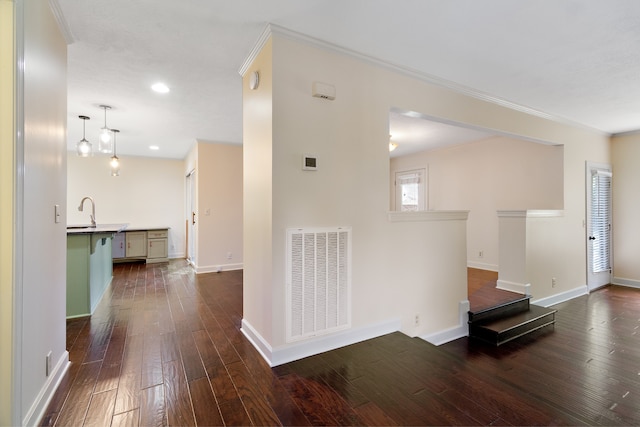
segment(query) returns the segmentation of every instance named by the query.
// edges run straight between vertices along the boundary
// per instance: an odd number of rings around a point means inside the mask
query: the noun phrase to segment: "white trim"
[[[526,218],[540,218],[563,217],[564,215],[564,210],[497,210],[497,217]]]
[[[468,313],[470,309],[470,304],[468,300],[459,301],[459,325],[445,330],[420,336],[420,338],[437,346],[441,345],[446,343],[469,335],[468,318]]]
[[[633,130],[616,133],[614,133],[609,136],[612,138],[617,137],[630,136],[640,134],[640,129],[637,129]]]
[[[589,293],[587,286],[583,285],[573,289],[566,291],[547,297],[535,300],[530,300],[531,304],[547,307],[571,300],[572,299],[585,295]]]
[[[242,319],[242,324],[241,331],[245,336],[259,352],[268,364],[272,367],[356,343],[398,331],[401,329],[401,319],[393,319],[373,325],[357,328],[353,328],[333,334],[292,344],[288,344],[274,349],[269,344],[250,324],[246,319]]]
[[[271,361],[273,350],[269,343],[262,337],[260,333],[256,331],[253,327],[247,320],[243,318],[241,324],[240,330],[243,334],[260,354],[270,367],[274,366]]]
[[[63,378],[70,366],[69,354],[66,350],[56,364],[52,372],[40,391],[33,404],[23,419],[22,425],[40,425],[45,414],[46,410]]]
[[[526,213],[527,218],[544,218],[559,217],[563,217],[564,215],[564,211],[562,210],[527,210],[527,215]]]
[[[53,15],[56,21],[65,41],[68,46],[74,43],[76,39],[69,25],[59,4],[59,0],[49,0],[49,5]]]
[[[261,34],[255,44],[253,48],[237,72],[243,77],[250,67],[264,46],[271,36],[272,32],[272,25],[268,24],[263,30]]]
[[[467,220],[468,218],[469,211],[450,211],[442,210],[440,211],[425,211],[403,212],[388,212],[388,218],[389,222],[408,222],[431,221],[446,221]]]
[[[490,271],[495,272],[499,272],[499,266],[494,264],[483,263],[474,261],[467,261],[467,267],[469,268],[473,268],[477,269]]]
[[[526,218],[527,214],[526,215],[527,210],[498,210],[497,212],[497,216],[500,217],[523,218]]]
[[[616,285],[629,287],[636,288],[640,288],[640,282],[639,280],[629,279],[617,277],[613,277],[612,284]]]
[[[499,289],[519,293],[526,295],[530,295],[530,291],[531,285],[527,283],[527,284],[520,283],[503,280],[498,279],[497,281],[496,288]]]
[[[235,263],[233,264],[223,264],[217,265],[199,266],[192,264],[193,267],[196,274],[227,271],[239,270],[243,269],[243,263]]]

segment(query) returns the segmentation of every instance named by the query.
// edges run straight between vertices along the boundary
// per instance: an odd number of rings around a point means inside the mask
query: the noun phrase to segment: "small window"
[[[426,210],[427,206],[426,201],[426,169],[418,169],[414,170],[396,172],[395,177],[395,184],[396,202],[395,211],[415,211]]]

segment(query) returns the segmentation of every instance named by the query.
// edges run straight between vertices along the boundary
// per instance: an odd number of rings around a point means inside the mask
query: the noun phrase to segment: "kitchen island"
[[[126,228],[128,224],[107,224],[94,226],[67,226],[67,318],[84,317],[92,314],[112,279],[112,237]]]

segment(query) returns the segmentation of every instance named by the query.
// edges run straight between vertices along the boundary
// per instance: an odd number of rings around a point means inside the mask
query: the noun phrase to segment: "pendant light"
[[[119,176],[119,170],[120,166],[119,159],[116,154],[116,136],[118,132],[119,134],[119,130],[115,129],[112,129],[113,135],[113,156],[112,156],[110,161],[111,171],[111,176]]]
[[[99,139],[98,150],[103,153],[111,153],[112,151],[111,130],[107,126],[106,116],[107,110],[111,109],[111,107],[106,105],[100,105],[100,108],[104,108],[104,126],[100,129]]]
[[[83,137],[76,145],[77,155],[81,157],[87,157],[91,155],[92,151],[92,145],[85,137],[86,124],[86,120],[90,120],[90,117],[81,115],[80,114],[79,118],[83,120]]]

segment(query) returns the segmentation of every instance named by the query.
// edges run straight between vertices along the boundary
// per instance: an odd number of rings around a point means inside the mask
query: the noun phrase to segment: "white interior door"
[[[187,261],[194,266],[196,265],[195,243],[196,201],[196,171],[192,170],[186,177],[187,197],[186,213],[187,221],[187,242],[186,246],[187,256]]]
[[[587,185],[587,210],[586,214],[587,262],[588,267],[587,276],[587,284],[590,291],[611,283],[612,274],[611,257],[612,213],[611,192],[612,174],[610,165],[604,164],[587,163],[586,173]]]

